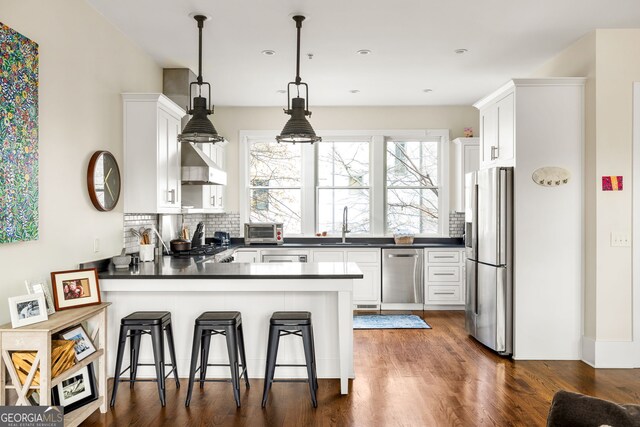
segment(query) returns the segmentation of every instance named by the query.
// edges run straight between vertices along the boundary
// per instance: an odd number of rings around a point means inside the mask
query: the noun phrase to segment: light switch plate
[[[612,232],[611,235],[611,246],[614,247],[630,247],[631,245],[631,238],[629,234],[625,233],[616,232]]]
[[[94,238],[94,253],[96,253],[100,252],[100,239],[98,238]]]

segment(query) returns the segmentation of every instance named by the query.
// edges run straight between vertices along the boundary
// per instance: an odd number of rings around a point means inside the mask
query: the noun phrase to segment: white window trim
[[[440,144],[439,169],[440,187],[445,189],[439,196],[439,211],[441,218],[438,235],[426,235],[422,237],[449,237],[449,129],[430,129],[421,130],[316,130],[317,134],[327,139],[358,139],[371,141],[370,158],[370,188],[371,218],[372,216],[371,237],[385,237],[385,219],[386,188],[385,184],[386,172],[386,140],[410,139],[415,140],[431,140],[439,137]],[[315,147],[310,144],[303,144],[302,155],[302,228],[303,236],[314,236],[317,219],[315,213],[316,194]],[[249,197],[248,174],[248,153],[249,143],[255,140],[274,139],[279,130],[240,130],[239,135],[239,201],[240,223],[243,224],[249,221],[248,203]],[[305,173],[310,167],[313,173]],[[241,225],[241,237],[245,229]],[[305,190],[312,187],[314,191]]]

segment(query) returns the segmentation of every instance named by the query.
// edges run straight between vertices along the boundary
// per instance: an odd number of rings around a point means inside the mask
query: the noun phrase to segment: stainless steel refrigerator
[[[513,254],[513,168],[502,168],[498,167],[465,174],[465,213],[466,287],[465,326],[469,334],[488,347],[503,355],[510,355],[513,351]]]

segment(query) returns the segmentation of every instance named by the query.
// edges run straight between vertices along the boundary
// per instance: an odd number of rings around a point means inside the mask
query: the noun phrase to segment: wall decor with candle
[[[38,44],[0,22],[0,243],[36,240],[38,236],[38,67]]]

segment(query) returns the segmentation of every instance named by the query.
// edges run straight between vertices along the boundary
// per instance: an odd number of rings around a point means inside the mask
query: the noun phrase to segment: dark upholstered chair
[[[640,405],[630,404],[618,404],[593,397],[561,390],[556,393],[553,398],[548,416],[547,423],[547,427],[597,427],[602,426],[623,427],[640,427]]]

